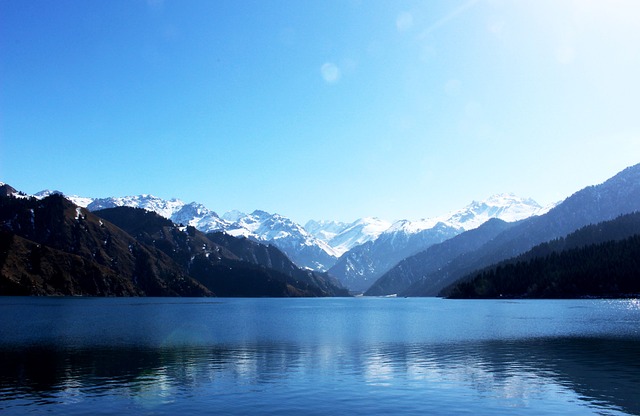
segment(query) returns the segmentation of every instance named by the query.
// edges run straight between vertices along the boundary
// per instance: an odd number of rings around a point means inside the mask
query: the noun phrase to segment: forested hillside
[[[623,297],[640,293],[640,214],[635,213],[619,217],[615,220],[585,227],[566,237],[537,246],[530,251],[518,257],[469,275],[460,282],[444,290],[441,294],[454,298],[489,298],[504,297],[547,298],[567,298],[591,296],[602,297]]]

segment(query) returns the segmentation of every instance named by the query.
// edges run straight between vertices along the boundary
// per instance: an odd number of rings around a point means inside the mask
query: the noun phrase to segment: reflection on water
[[[68,414],[104,413],[151,414],[197,413],[202,414],[325,414],[330,413],[383,414],[451,414],[455,413],[548,414],[640,414],[640,339],[635,335],[542,336],[489,339],[459,338],[437,343],[432,336],[411,337],[418,329],[400,328],[401,337],[373,336],[348,337],[331,332],[323,336],[315,333],[268,337],[246,337],[247,322],[237,321],[230,326],[242,328],[235,339],[226,338],[225,342],[200,342],[163,344],[122,342],[106,345],[84,338],[78,343],[78,331],[64,342],[51,342],[54,334],[48,333],[41,342],[17,343],[15,335],[12,342],[0,342],[0,414],[20,414],[37,409]],[[616,326],[626,321],[630,328],[637,327],[637,314],[616,317]],[[569,304],[568,309],[579,310],[582,305]],[[584,310],[582,315],[600,319]],[[336,328],[348,324],[334,321]],[[486,318],[486,309],[478,312]]]
[[[296,393],[301,409],[307,404],[318,410],[330,411],[337,397],[353,397],[359,409],[370,415],[387,407],[362,398],[365,393],[382,391],[391,401],[390,412],[400,403],[417,412],[427,406],[415,393],[468,395],[460,399],[460,404],[480,400],[492,405],[523,409],[534,404],[542,411],[552,411],[567,400],[580,400],[586,408],[640,414],[640,344],[634,340],[561,338],[444,345],[417,345],[389,344],[345,349],[327,344],[316,348],[291,345],[268,345],[156,349],[134,348],[63,350],[33,347],[22,350],[2,350],[0,362],[0,410],[18,412],[22,404],[50,405],[91,404],[105,395],[143,409],[160,409],[193,396],[194,404],[202,401],[221,410],[240,411],[233,398],[257,396],[258,400],[241,404],[242,410],[256,413],[265,402],[281,406],[282,392]],[[328,396],[325,403],[317,397],[305,397],[305,390]],[[455,405],[452,397],[445,398],[442,407]],[[559,407],[557,413],[566,413],[566,408]]]

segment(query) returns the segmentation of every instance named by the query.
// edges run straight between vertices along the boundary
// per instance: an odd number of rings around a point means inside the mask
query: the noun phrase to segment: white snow
[[[70,196],[64,196],[76,205],[85,208],[95,199],[92,198],[82,197],[74,195]]]
[[[232,210],[223,214],[221,218],[227,221],[231,222],[235,222],[246,216],[246,214],[240,211],[236,210]]]
[[[359,219],[349,224],[332,221],[310,221],[305,225],[305,229],[318,239],[328,244],[338,256],[340,256],[354,247],[376,239],[379,235],[390,227],[391,223],[387,221],[376,218],[367,217]]]
[[[437,217],[414,221],[404,220],[398,221],[391,226],[385,233],[405,232],[403,233],[411,234],[434,228],[439,223],[441,223],[465,231],[477,228],[491,218],[497,218],[509,222],[518,221],[536,215],[540,215],[546,212],[538,203],[531,199],[518,197],[512,193],[495,194],[484,201],[474,201],[465,207]]]

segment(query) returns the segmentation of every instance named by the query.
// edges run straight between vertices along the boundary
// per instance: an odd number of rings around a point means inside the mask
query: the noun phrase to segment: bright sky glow
[[[381,0],[179,1],[38,1],[0,0],[0,180],[29,193],[52,187],[68,194],[99,197],[150,193],[160,197],[200,202],[221,214],[229,209],[274,211],[302,223],[311,218],[350,221],[365,215],[391,219],[434,217],[496,193],[512,192],[547,205],[589,185],[599,183],[626,167],[640,162],[640,2],[633,0],[534,0],[386,1]]]

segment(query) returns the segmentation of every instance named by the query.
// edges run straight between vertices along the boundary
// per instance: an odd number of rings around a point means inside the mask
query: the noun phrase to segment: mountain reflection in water
[[[498,301],[450,301],[436,299],[147,299],[0,298],[0,412],[3,416],[29,413],[96,414],[353,414],[372,415],[379,414],[640,414],[640,303],[636,300]]]
[[[327,345],[315,347],[280,344],[270,344],[183,348],[114,348],[61,349],[42,347],[32,347],[20,350],[3,349],[0,356],[0,409],[8,410],[24,401],[34,401],[41,404],[67,404],[103,396],[126,397],[146,409],[170,405],[181,395],[192,394],[194,405],[205,399],[213,409],[225,410],[238,395],[253,393],[259,400],[234,403],[232,408],[239,413],[260,411],[261,394],[277,394],[280,389],[292,389],[295,398],[315,390],[314,396],[305,398],[304,403],[317,409],[324,397],[338,402],[343,398],[354,397],[381,389],[397,390],[393,396],[402,406],[403,389],[422,389],[428,394],[445,386],[463,385],[478,396],[488,396],[509,406],[526,407],[530,401],[539,400],[563,390],[571,390],[592,409],[618,410],[633,414],[640,414],[640,342],[624,339],[553,338],[545,339],[428,345],[383,344],[364,347],[355,345],[349,348]],[[371,406],[373,397],[358,406]],[[413,404],[423,401],[418,396]]]

